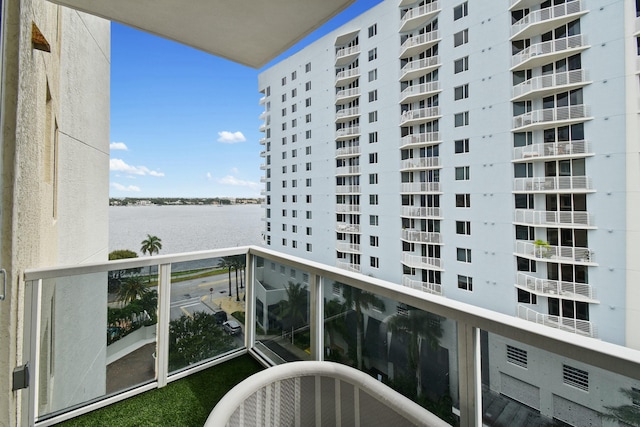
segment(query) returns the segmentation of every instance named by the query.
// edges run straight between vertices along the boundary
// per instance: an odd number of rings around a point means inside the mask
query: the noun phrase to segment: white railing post
[[[322,277],[312,273],[310,276],[310,332],[311,356],[312,360],[320,361],[324,361],[324,305],[322,289],[323,281]]]
[[[41,307],[40,304],[41,299],[42,279],[25,282],[25,300],[30,302],[29,306],[25,309],[24,318],[25,320],[24,331],[29,335],[24,337],[25,348],[23,350],[25,357],[29,360],[23,361],[29,363],[29,372],[30,370],[28,389],[26,392],[26,402],[23,402],[22,407],[27,409],[23,414],[23,420],[27,419],[27,425],[31,426],[34,425],[37,415],[38,402],[37,404],[39,377],[39,344]]]
[[[158,268],[158,313],[156,335],[156,369],[158,389],[167,385],[169,352],[169,332],[171,293],[171,264],[161,264]]]
[[[482,404],[480,338],[480,330],[465,322],[457,321],[458,341],[458,362],[460,423],[460,427],[473,427],[480,426],[482,422]]]
[[[255,307],[255,281],[256,255],[253,255],[249,250],[246,255],[246,267],[245,288],[245,323],[244,327],[245,337],[245,348],[249,350],[255,347],[256,330]]]

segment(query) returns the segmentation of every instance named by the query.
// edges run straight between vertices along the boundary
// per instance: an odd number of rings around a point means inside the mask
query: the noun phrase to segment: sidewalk
[[[236,296],[226,296],[214,298],[210,295],[206,295],[201,298],[201,302],[212,310],[219,310],[221,309],[230,315],[238,311],[245,312],[245,303],[243,300],[244,294],[242,291],[240,294],[240,301],[236,301]]]

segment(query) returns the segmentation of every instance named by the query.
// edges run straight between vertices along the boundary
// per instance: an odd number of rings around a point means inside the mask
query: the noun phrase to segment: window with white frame
[[[469,40],[468,35],[468,29],[465,29],[461,31],[454,34],[454,47],[457,47],[463,44],[467,44]]]
[[[457,279],[458,284],[458,288],[461,289],[469,291],[473,291],[472,282],[472,278],[467,276],[462,275],[458,275],[458,281]]]
[[[456,249],[457,259],[458,261],[467,263],[471,263],[471,249],[465,248],[458,248]]]
[[[459,19],[468,15],[468,2],[464,1],[466,2],[460,4],[460,5],[454,7],[454,21],[458,20]]]
[[[470,235],[471,234],[471,230],[470,221],[456,221],[456,234],[466,235]]]
[[[463,72],[468,70],[469,68],[469,63],[468,56],[465,56],[454,61],[454,72],[455,74]]]
[[[458,100],[468,98],[469,96],[469,84],[465,84],[454,88],[454,100]]]
[[[470,178],[470,167],[468,166],[462,166],[460,167],[455,167],[455,180],[469,180]]]

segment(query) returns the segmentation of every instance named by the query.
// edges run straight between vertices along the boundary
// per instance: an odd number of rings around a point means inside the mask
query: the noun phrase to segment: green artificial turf
[[[102,426],[114,427],[171,426],[202,426],[216,403],[234,386],[249,376],[263,369],[261,365],[248,354],[174,382],[161,389],[155,389],[134,397],[65,422],[58,425],[66,427],[87,426],[95,427]]]

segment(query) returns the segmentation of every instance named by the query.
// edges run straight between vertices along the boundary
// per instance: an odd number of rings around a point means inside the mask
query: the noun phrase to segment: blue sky
[[[258,156],[263,147],[257,142],[264,135],[257,130],[262,122],[258,118],[263,109],[259,104],[257,77],[261,70],[255,70],[113,22],[111,46],[111,129],[110,197],[258,197],[263,185],[258,182],[263,173],[258,167],[263,160]],[[357,0],[352,6],[263,68],[265,69],[295,52],[373,6],[382,0]]]

